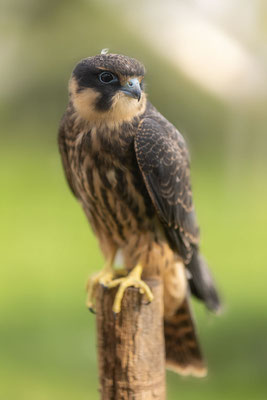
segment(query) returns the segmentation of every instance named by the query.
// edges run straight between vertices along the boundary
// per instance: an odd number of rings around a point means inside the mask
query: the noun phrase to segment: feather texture
[[[151,111],[141,120],[135,140],[135,148],[138,164],[141,170],[149,193],[160,218],[164,224],[166,233],[168,237],[172,242],[174,247],[176,247],[186,263],[190,261],[192,254],[192,244],[197,244],[199,240],[199,231],[197,223],[193,204],[190,177],[190,172],[188,152],[183,137],[170,123],[151,107]]]
[[[166,350],[166,364],[168,368],[183,375],[193,375],[201,378],[207,374],[207,370],[203,358],[196,334],[196,329],[194,324],[192,311],[189,305],[189,300],[187,297],[181,306],[174,316],[164,321],[165,346]]]
[[[69,104],[60,124],[58,142],[66,178],[73,193],[78,198],[97,237],[105,257],[109,260],[114,251],[121,250],[125,268],[131,271],[139,262],[143,267],[143,278],[156,276],[164,280],[165,333],[167,366],[183,374],[204,375],[206,370],[198,342],[189,301],[189,286],[193,295],[203,301],[210,310],[219,311],[220,301],[212,277],[206,264],[199,252],[199,231],[194,208],[191,189],[189,156],[184,138],[172,124],[168,121],[148,102],[143,91],[140,101],[127,97],[121,92],[121,88],[130,76],[138,76],[140,83],[145,72],[143,65],[136,60],[121,55],[103,54],[82,60],[75,68],[69,85],[70,99]],[[116,75],[116,84],[108,86],[100,82],[97,75],[105,69]],[[99,110],[100,99],[107,106]],[[185,271],[185,267],[189,272],[189,279]]]

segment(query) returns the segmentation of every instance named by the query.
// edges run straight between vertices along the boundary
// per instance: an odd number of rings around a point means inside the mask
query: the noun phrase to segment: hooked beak
[[[142,90],[140,86],[139,80],[136,78],[131,78],[121,89],[121,91],[125,93],[125,94],[138,100],[139,101],[140,101],[142,93]]]

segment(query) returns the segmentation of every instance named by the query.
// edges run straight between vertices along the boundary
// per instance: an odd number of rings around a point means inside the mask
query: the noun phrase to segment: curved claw
[[[112,270],[109,269],[111,268],[105,268],[101,271],[91,276],[88,280],[86,289],[87,291],[87,298],[86,305],[89,310],[93,312],[94,308],[94,301],[96,293],[97,284],[99,283],[106,287],[108,281],[112,279],[113,274]]]
[[[96,293],[97,283],[108,289],[115,288],[113,287],[119,286],[118,290],[116,294],[112,310],[113,310],[115,317],[121,310],[121,305],[122,299],[126,289],[129,287],[134,287],[139,289],[139,292],[147,297],[148,301],[146,304],[149,304],[153,299],[153,295],[148,285],[141,279],[142,269],[142,265],[138,265],[128,274],[130,275],[126,276],[126,272],[121,270],[117,271],[112,270],[110,266],[106,268],[98,273],[93,275],[88,281],[87,288],[88,295],[87,296],[87,307],[91,312],[95,313],[93,302]],[[116,279],[113,279],[115,275]]]
[[[109,283],[107,287],[112,288],[118,286],[120,286],[116,294],[113,306],[113,312],[117,314],[121,311],[121,304],[124,293],[127,287],[132,287],[139,288],[139,292],[142,294],[145,294],[150,303],[153,299],[153,295],[150,289],[147,284],[143,281],[141,279],[142,267],[138,264],[130,273],[127,277],[116,279]]]
[[[111,259],[102,271],[99,272],[92,275],[88,280],[86,288],[87,292],[87,298],[86,305],[89,310],[95,313],[94,308],[94,302],[96,295],[97,285],[99,284],[103,286],[105,288],[109,288],[109,285],[113,282],[115,282],[111,280],[115,277],[121,276],[125,276],[127,273],[126,271],[121,269],[119,270],[114,270],[112,269],[112,265],[113,259]],[[117,281],[117,279],[114,280]]]

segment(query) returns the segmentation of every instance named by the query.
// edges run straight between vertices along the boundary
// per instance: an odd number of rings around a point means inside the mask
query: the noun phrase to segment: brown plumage
[[[59,145],[66,177],[73,192],[81,204],[90,223],[98,239],[105,258],[112,262],[117,251],[122,252],[125,268],[131,272],[137,264],[143,268],[142,277],[157,277],[163,280],[164,288],[166,356],[168,366],[181,373],[201,376],[206,372],[197,340],[191,311],[189,307],[189,290],[205,303],[210,310],[219,310],[219,299],[207,266],[199,253],[199,232],[196,220],[192,198],[188,152],[182,135],[148,101],[142,87],[142,82],[145,72],[144,67],[138,61],[122,55],[107,54],[88,58],[78,63],[73,72],[69,86],[69,104],[60,124],[59,135]]]

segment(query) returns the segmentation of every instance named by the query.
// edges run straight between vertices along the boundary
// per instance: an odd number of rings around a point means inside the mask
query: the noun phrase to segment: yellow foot
[[[113,274],[112,268],[110,267],[105,267],[104,269],[99,272],[94,274],[89,278],[86,286],[87,296],[86,305],[90,311],[95,312],[94,303],[96,292],[96,288],[99,283],[103,281],[106,283],[112,280]]]
[[[124,293],[127,287],[132,287],[139,288],[140,293],[145,294],[150,303],[153,299],[153,294],[148,286],[145,282],[141,280],[142,269],[142,265],[138,265],[129,273],[130,274],[126,277],[115,279],[104,285],[108,288],[113,288],[119,285],[119,288],[116,294],[113,306],[113,312],[118,314],[121,310],[121,304]]]
[[[95,308],[94,306],[96,294],[96,292],[98,284],[100,284],[106,287],[111,283],[114,277],[123,276],[127,274],[128,273],[124,270],[120,269],[121,270],[113,270],[113,269],[109,262],[100,272],[94,274],[89,278],[86,286],[87,296],[86,305],[89,310],[93,312],[95,312]]]

